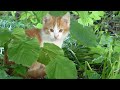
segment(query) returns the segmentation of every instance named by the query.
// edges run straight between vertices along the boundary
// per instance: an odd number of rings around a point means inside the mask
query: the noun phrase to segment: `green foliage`
[[[0,70],[0,79],[23,79],[21,77],[17,77],[8,75],[4,70]]]
[[[62,49],[53,44],[47,43],[44,44],[44,47],[40,47],[38,42],[36,38],[30,38],[25,35],[24,29],[29,28],[34,28],[32,27],[39,28],[39,29],[43,27],[42,20],[43,17],[48,13],[55,16],[62,16],[68,12],[69,11],[14,11],[1,11],[0,14],[0,47],[4,47],[5,51],[2,52],[4,53],[0,55],[0,78],[5,79],[22,79],[22,77],[26,77],[26,73],[28,68],[33,62],[37,61],[41,63],[46,65],[47,78],[50,79],[74,79],[78,78],[93,79],[119,79],[120,77],[120,43],[120,34],[119,30],[120,26],[119,22],[120,16],[120,12],[118,11],[71,11],[73,14],[71,18],[71,24],[70,33],[71,33],[64,43],[63,47]],[[15,62],[15,66],[8,66],[4,64],[4,54],[6,50],[7,52],[8,50],[8,56],[9,60]],[[8,74],[8,70],[12,68],[13,70],[12,74]],[[15,16],[17,12],[18,16]]]
[[[46,65],[50,62],[48,61],[54,60],[54,59],[57,55],[64,56],[64,53],[62,49],[57,46],[53,44],[48,43],[44,43],[44,47],[42,47],[40,52],[38,61]]]
[[[0,29],[0,46],[5,46],[3,45],[9,41],[11,36],[11,32],[7,29]]]
[[[6,78],[8,76],[6,72],[4,70],[0,70],[0,79]]]
[[[14,63],[25,65],[23,66],[28,66],[28,67],[32,65],[32,63],[34,63],[37,59],[39,56],[39,44],[37,40],[38,39],[24,39],[26,40],[22,40],[16,43],[11,43],[13,44],[9,45],[8,54],[10,60],[16,62]]]
[[[42,28],[42,18],[49,12],[47,11],[25,11],[27,12],[22,12],[20,16],[21,16],[20,19],[21,20],[25,20],[25,22],[32,22],[34,26],[34,27],[38,28]]]
[[[88,16],[94,20],[100,20],[101,18],[102,17],[103,17],[105,13],[102,11],[89,11],[92,13]]]
[[[13,38],[18,40],[22,40],[24,36],[25,37],[26,36],[25,33],[24,29],[20,28],[14,28],[12,34]]]
[[[83,44],[87,46],[96,46],[97,45],[96,38],[96,37],[91,27],[86,27],[88,26],[85,27],[81,25],[75,21],[72,21],[71,23],[71,27],[70,31],[73,38],[74,38]]]
[[[100,40],[99,44],[104,45],[106,44],[109,45],[113,43],[113,39],[112,36],[106,35],[102,35]]]
[[[88,70],[84,73],[85,77],[86,75],[88,79],[100,79],[100,75],[96,72],[94,71]]]
[[[90,25],[88,24],[93,25],[93,21],[92,18],[89,17],[89,15],[88,11],[80,11],[79,14],[81,18],[79,19],[78,20],[79,23],[83,25],[87,26]]]
[[[42,18],[49,12],[47,11],[33,11],[34,14],[39,22],[42,23]]]
[[[47,64],[46,69],[47,77],[50,79],[77,79],[77,73],[76,68],[74,63],[67,58],[62,56],[57,55],[55,59],[54,57],[54,60],[50,61],[48,65]]]
[[[93,25],[94,20],[100,20],[101,18],[102,17],[103,17],[105,13],[102,11],[80,11],[78,12],[80,17],[78,20],[79,23],[85,26]]]
[[[12,68],[14,68],[13,73],[13,75],[18,76],[25,76],[27,72],[27,68],[21,65],[17,65]]]

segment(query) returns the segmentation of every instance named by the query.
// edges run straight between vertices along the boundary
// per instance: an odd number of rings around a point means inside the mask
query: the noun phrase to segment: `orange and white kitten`
[[[61,17],[56,17],[52,16],[49,14],[46,15],[43,19],[43,28],[40,30],[36,29],[26,30],[26,34],[31,37],[32,37],[36,36],[38,39],[40,43],[41,47],[45,44],[43,43],[53,43],[61,48],[64,40],[67,36],[69,34],[70,22],[70,14],[68,13],[63,16]]]
[[[62,46],[64,39],[68,36],[69,32],[70,24],[70,14],[68,13],[67,12],[64,16],[60,17],[60,16],[58,17],[52,16],[49,14],[46,15],[43,19],[43,28],[41,30],[37,29],[26,30],[26,34],[30,37],[37,37],[37,38],[39,42],[41,47],[45,46],[44,45],[44,43],[53,43],[59,47],[62,48]],[[40,78],[45,76],[45,65],[37,62],[35,62],[29,69],[28,71],[28,75],[33,78]]]

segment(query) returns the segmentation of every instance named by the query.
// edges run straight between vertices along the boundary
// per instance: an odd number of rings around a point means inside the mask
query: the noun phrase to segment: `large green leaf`
[[[0,46],[2,46],[7,42],[10,40],[11,36],[11,32],[7,29],[0,29]]]
[[[44,47],[42,47],[40,52],[39,59],[40,62],[46,65],[48,64],[50,60],[54,59],[56,56],[57,55],[65,56],[64,55],[64,54],[63,50],[54,44],[52,43],[44,43]]]
[[[75,21],[71,21],[71,27],[70,32],[73,38],[74,38],[80,42],[88,46],[96,46],[97,45],[96,38],[96,37],[91,27],[86,27],[88,26],[82,27],[84,26]]]
[[[31,66],[33,62],[34,62],[38,59],[39,55],[39,47],[40,49],[39,44],[37,40],[38,39],[33,38],[35,39],[25,39],[21,41],[17,42],[19,43],[14,43],[10,45],[9,44],[8,55],[10,61],[14,61],[15,63],[24,65],[25,66]]]
[[[23,39],[26,35],[25,34],[25,30],[21,28],[15,28],[14,30],[13,28],[12,36],[17,39]]]
[[[53,61],[52,59],[46,67],[46,69],[47,77],[50,79],[77,79],[77,71],[74,63],[67,58],[62,56],[57,55],[54,59]]]

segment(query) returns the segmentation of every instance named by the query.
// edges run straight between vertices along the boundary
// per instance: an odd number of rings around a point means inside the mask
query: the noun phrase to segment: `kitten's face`
[[[56,17],[49,15],[49,14],[44,17],[43,20],[43,30],[44,30],[46,34],[48,34],[51,40],[58,40],[63,39],[67,36],[69,32],[70,22],[70,14],[68,13],[63,16],[61,17]]]

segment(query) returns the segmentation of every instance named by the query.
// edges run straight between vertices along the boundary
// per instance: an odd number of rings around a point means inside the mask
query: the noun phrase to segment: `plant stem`
[[[105,78],[105,74],[106,64],[107,63],[105,58],[104,63],[103,69],[101,77],[103,80]]]
[[[80,63],[75,54],[72,50],[68,48],[68,52],[69,50],[73,56],[74,56],[75,60],[79,67],[80,65]]]
[[[93,71],[88,62],[86,60],[85,62],[90,70]]]

